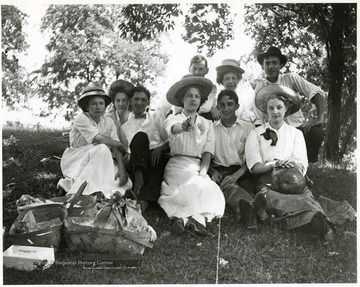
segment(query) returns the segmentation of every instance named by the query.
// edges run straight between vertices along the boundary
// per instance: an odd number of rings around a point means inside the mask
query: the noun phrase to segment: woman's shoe
[[[185,228],[188,232],[194,235],[199,237],[214,236],[213,234],[206,230],[205,226],[202,225],[192,218],[191,217],[187,223],[186,222]]]
[[[183,218],[175,218],[173,222],[172,229],[172,233],[176,234],[180,234],[185,232],[185,227]]]

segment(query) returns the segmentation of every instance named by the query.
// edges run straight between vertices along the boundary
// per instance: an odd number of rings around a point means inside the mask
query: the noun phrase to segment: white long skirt
[[[90,144],[77,148],[67,148],[63,155],[60,163],[62,172],[65,178],[59,180],[58,185],[62,187],[67,192],[71,194],[77,192],[81,184],[86,181],[87,185],[82,194],[87,195],[101,191],[106,198],[110,198],[115,191],[119,191],[123,195],[126,189],[133,187],[130,178],[123,186],[119,186],[120,180],[119,178],[115,179],[115,175],[118,171],[118,167],[113,160],[110,149],[104,144]]]
[[[161,195],[158,201],[159,205],[163,208],[169,218],[183,218],[201,215],[210,221],[215,217],[223,217],[225,206],[225,200],[222,192],[217,184],[211,180],[209,176],[203,177],[199,176],[200,165],[201,161],[200,160],[184,156],[177,156],[170,159],[165,169],[164,176],[164,181],[162,182]]]

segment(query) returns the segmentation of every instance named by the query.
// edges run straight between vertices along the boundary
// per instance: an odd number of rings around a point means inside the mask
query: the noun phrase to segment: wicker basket
[[[72,196],[68,195],[64,197],[51,198],[50,200],[54,202],[64,203],[65,204],[69,204],[68,211],[68,217],[95,217],[97,212],[96,203],[96,196],[88,195],[81,195],[87,184],[86,180],[79,188],[76,194]]]
[[[91,222],[91,220],[86,218],[73,217],[65,220],[64,236],[70,250],[76,250],[84,252],[99,253],[119,253],[128,252],[134,254],[143,254],[146,247],[152,248],[153,244],[149,242],[151,234],[150,232],[142,232],[137,233],[126,231],[105,229],[86,225],[86,221]]]
[[[64,205],[56,204],[45,204],[29,208],[25,210],[19,214],[16,220],[18,222],[22,222],[23,218],[27,213],[32,212],[33,215],[37,223],[48,221],[58,218],[61,220],[61,223],[54,225],[49,228],[46,228],[31,232],[21,233],[16,233],[15,223],[12,225],[9,231],[9,235],[14,245],[36,246],[41,247],[54,247],[55,250],[58,249],[62,238],[63,222],[66,217],[67,219],[67,211]]]
[[[78,202],[75,203],[75,205],[78,205],[71,208],[68,208],[68,216],[71,217],[93,217],[95,216],[97,212],[96,203],[96,198],[95,196],[91,196],[83,195],[84,196],[80,196]],[[55,198],[51,198],[50,200],[54,202],[65,203],[66,203],[69,198],[70,197],[59,197]]]

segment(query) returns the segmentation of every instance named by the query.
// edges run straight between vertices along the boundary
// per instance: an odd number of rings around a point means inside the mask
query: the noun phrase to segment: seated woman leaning
[[[171,157],[165,169],[160,198],[158,202],[169,217],[174,219],[173,228],[174,232],[182,232],[187,231],[198,236],[203,236],[212,235],[206,228],[206,221],[210,221],[215,217],[222,217],[225,209],[225,202],[223,194],[219,187],[207,174],[211,158],[214,153],[215,143],[215,137],[212,122],[198,115],[197,112],[201,104],[205,102],[213,87],[212,82],[206,78],[189,75],[187,75],[173,85],[167,93],[167,100],[172,104],[183,109],[183,113],[176,115],[170,115],[165,122],[165,128],[169,136],[169,141]]]
[[[83,112],[76,116],[70,134],[70,146],[65,151],[61,160],[61,169],[65,178],[58,181],[58,186],[62,187],[66,192],[71,194],[76,193],[85,180],[87,184],[82,194],[86,195],[96,193],[103,194],[106,198],[110,198],[115,191],[120,191],[123,195],[126,189],[131,188],[132,184],[126,173],[123,156],[128,147],[120,142],[117,133],[117,129],[112,119],[104,116],[106,107],[111,103],[111,99],[100,85],[96,83],[90,82],[82,92],[77,104]]]
[[[257,190],[261,191],[255,195],[254,208],[260,219],[266,222],[271,222],[285,229],[292,229],[309,223],[315,234],[323,238],[327,230],[324,213],[320,204],[316,201],[311,192],[305,185],[304,176],[307,172],[308,162],[305,141],[301,131],[287,124],[284,120],[284,116],[294,113],[300,109],[300,100],[290,88],[284,86],[272,84],[261,88],[255,96],[255,104],[257,108],[268,115],[269,121],[250,132],[245,147],[246,162],[250,171],[257,176]],[[278,184],[279,179],[282,183]]]

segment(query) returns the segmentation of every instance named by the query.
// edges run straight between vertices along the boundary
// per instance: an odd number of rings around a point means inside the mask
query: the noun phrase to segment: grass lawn
[[[29,285],[40,284],[214,284],[218,278],[218,284],[285,283],[357,283],[357,261],[356,236],[348,236],[356,232],[356,222],[347,223],[337,227],[334,240],[326,244],[310,236],[306,227],[291,231],[282,231],[271,226],[260,225],[258,231],[248,231],[242,223],[234,220],[232,212],[227,210],[220,223],[221,229],[219,257],[224,260],[217,273],[217,255],[219,220],[215,220],[209,224],[209,230],[217,236],[212,238],[198,239],[187,234],[176,236],[171,234],[171,222],[160,208],[152,208],[145,212],[144,217],[156,231],[158,236],[153,248],[145,251],[141,267],[110,270],[95,270],[83,269],[82,265],[73,263],[82,260],[82,254],[69,252],[65,247],[56,253],[56,263],[44,271],[37,270],[29,272],[3,268],[3,284]],[[56,183],[61,178],[60,161],[52,156],[61,156],[68,144],[62,137],[60,131],[34,131],[9,129],[3,128],[3,139],[7,139],[12,135],[20,140],[17,144],[3,147],[3,225],[4,229],[3,242],[3,251],[11,245],[8,235],[9,228],[17,216],[15,201],[24,193],[37,197],[49,198],[57,195]],[[335,200],[347,200],[356,210],[356,174],[347,170],[311,167],[308,174],[315,184],[311,189],[315,196],[323,195]],[[40,161],[45,158],[49,160]]]

